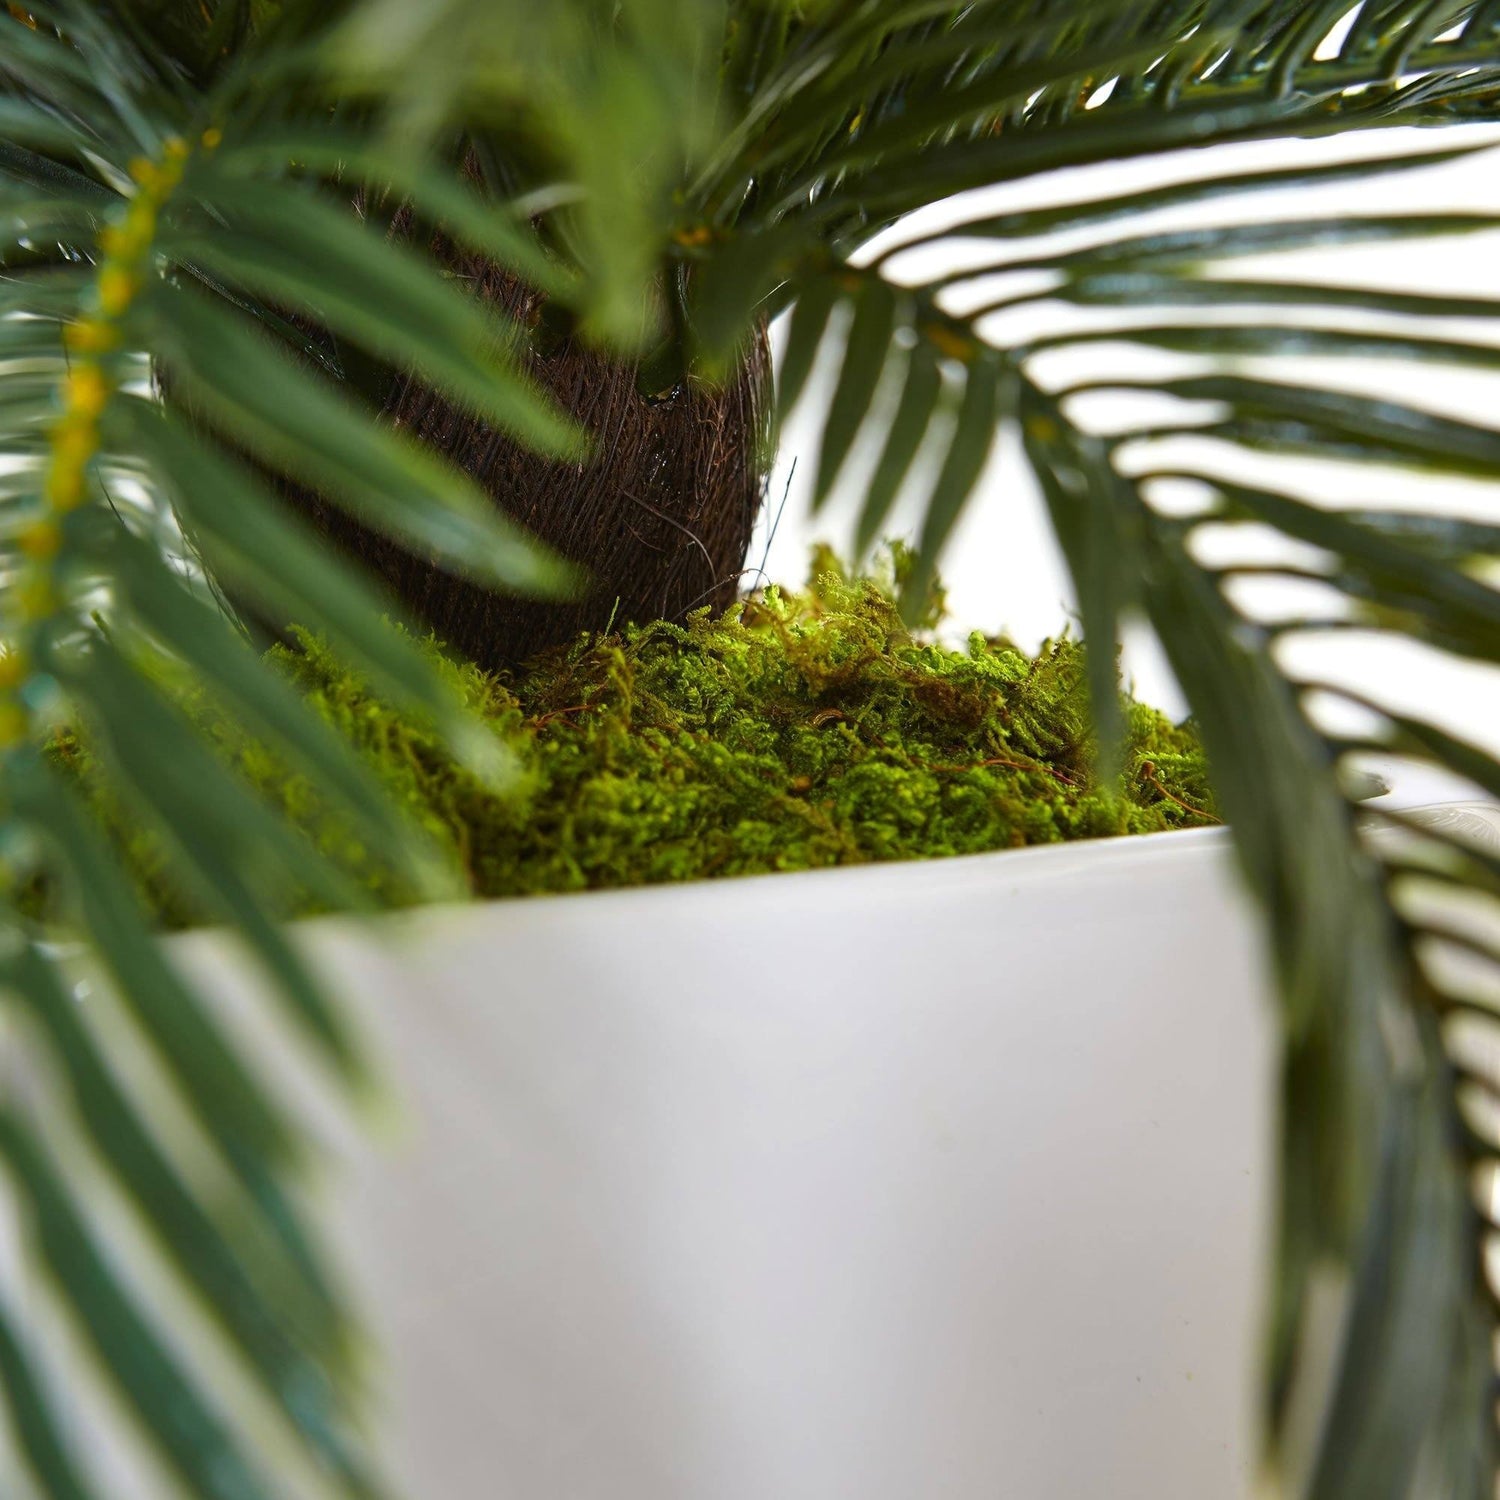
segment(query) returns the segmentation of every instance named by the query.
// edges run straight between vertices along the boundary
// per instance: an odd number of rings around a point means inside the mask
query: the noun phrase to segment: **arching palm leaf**
[[[561,292],[525,217],[444,184],[425,194],[402,162],[373,153],[323,102],[295,42],[266,44],[188,88],[187,67],[215,68],[233,6],[201,25],[160,26],[156,8],[59,3],[0,18],[0,305],[0,446],[9,461],[0,520],[5,572],[0,741],[5,891],[0,979],[15,1001],[17,1066],[57,1081],[45,1111],[10,1097],[0,1107],[0,1150],[50,1295],[8,1296],[0,1313],[3,1383],[21,1449],[43,1494],[73,1497],[114,1487],[71,1452],[67,1433],[95,1420],[70,1379],[65,1413],[45,1336],[48,1301],[64,1309],[160,1462],[193,1495],[246,1499],[282,1491],[258,1444],[279,1430],[278,1452],[341,1493],[373,1495],[378,1485],[354,1436],[352,1332],[288,1191],[303,1151],[292,1126],[208,1006],[157,947],[136,897],[78,792],[41,754],[47,730],[63,712],[86,722],[127,804],[163,832],[178,877],[204,907],[237,930],[282,995],[289,1017],[347,1085],[363,1080],[357,1044],[274,920],[279,885],[306,879],[346,906],[361,899],[202,742],[161,684],[183,665],[237,717],[336,798],[372,849],[435,891],[447,879],[349,750],[257,659],[196,574],[200,559],[237,599],[321,630],[389,692],[437,717],[461,754],[480,739],[423,658],[381,618],[387,602],[324,549],[267,486],[264,467],[309,482],[364,521],[493,585],[538,592],[566,586],[567,572],[510,525],[459,471],[382,429],[342,365],[384,358],[546,452],[574,452],[578,437],[518,371],[515,330],[495,325],[429,265],[353,215],[347,195],[371,178],[446,228]],[[102,1175],[189,1297],[164,1308],[116,1250],[117,1226],[88,1184]],[[39,885],[47,912],[81,935],[122,1001],[77,999],[78,968],[35,919]],[[185,1316],[221,1340],[232,1383],[206,1378],[178,1334]],[[124,1033],[151,1060],[145,1071],[118,1062]],[[170,407],[149,397],[152,367],[171,382]]]
[[[1492,857],[1430,827],[1374,838],[1345,795],[1340,772],[1357,753],[1408,756],[1496,790],[1500,770],[1485,753],[1376,703],[1369,734],[1351,741],[1323,727],[1307,688],[1277,664],[1280,640],[1363,624],[1493,664],[1500,652],[1500,595],[1471,571],[1500,541],[1494,528],[1382,510],[1337,514],[1290,494],[1233,483],[1235,448],[1499,478],[1500,433],[1407,404],[1244,371],[1235,355],[1373,355],[1493,369],[1495,350],[1478,336],[1442,339],[1415,320],[1426,314],[1493,320],[1496,301],[1226,279],[1237,256],[1328,244],[1492,230],[1491,214],[1392,214],[1245,221],[1230,211],[1258,192],[1433,165],[1439,153],[1237,174],[1211,155],[1170,187],[1010,214],[983,213],[934,233],[871,239],[897,217],[949,194],[1058,168],[1217,142],[1493,117],[1500,51],[1494,15],[1471,5],[1366,6],[1335,56],[1323,44],[1346,5],[979,6],[847,6],[795,32],[760,88],[769,103],[704,184],[703,326],[725,330],[734,288],[721,265],[738,262],[741,297],[760,309],[793,306],[783,383],[794,401],[825,338],[841,363],[824,416],[819,499],[858,436],[884,444],[864,501],[861,541],[873,538],[943,400],[955,408],[924,505],[923,551],[930,566],[979,470],[999,414],[1016,419],[1078,589],[1107,751],[1115,692],[1110,645],[1127,613],[1153,624],[1201,726],[1247,877],[1267,914],[1283,999],[1285,1053],[1280,1258],[1270,1369],[1271,1424],[1277,1435],[1320,1431],[1311,1451],[1279,1450],[1288,1490],[1320,1496],[1409,1495],[1420,1481],[1442,1494],[1488,1494],[1494,1468],[1490,1294],[1481,1265],[1486,1235],[1470,1192],[1471,1167],[1497,1144],[1457,1115],[1456,1080],[1490,1098],[1472,1047],[1458,1059],[1443,1043],[1459,1016],[1471,1030],[1494,1027],[1470,967],[1441,966],[1444,943],[1492,966],[1500,959],[1496,908],[1457,932],[1409,894],[1413,882],[1496,892]],[[1200,527],[1253,520],[1322,550],[1317,576],[1344,597],[1342,610],[1265,625],[1236,605],[1229,577],[1197,560]],[[1045,384],[1043,356],[1121,342],[1202,355],[1215,368],[1179,379]],[[1098,435],[1077,414],[1090,392],[1119,388],[1171,399],[1159,425]],[[900,253],[949,241],[993,246],[974,270],[911,284]],[[1005,314],[1054,306],[1098,310],[1083,332],[1007,340]],[[1154,470],[1144,440],[1192,436],[1229,447],[1209,469]],[[1134,228],[1154,210],[1222,203],[1224,221],[1184,232]],[[984,296],[997,270],[1042,277],[1045,289]],[[865,420],[883,380],[900,392],[887,425]],[[1153,502],[1168,481],[1198,497],[1192,515]],[[1228,331],[1194,319],[1203,306],[1240,312]],[[1052,252],[1048,236],[1088,228],[1090,243]],[[1331,1283],[1347,1315],[1319,1325]],[[775,250],[771,269],[745,255],[746,240]],[[1336,1376],[1330,1393],[1312,1373],[1321,1359]]]

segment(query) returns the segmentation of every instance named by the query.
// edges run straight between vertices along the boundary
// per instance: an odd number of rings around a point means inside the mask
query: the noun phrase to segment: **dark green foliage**
[[[1195,734],[1142,704],[1126,699],[1126,776],[1115,794],[1094,785],[1084,648],[1069,638],[1047,643],[1034,659],[1008,643],[972,635],[966,651],[951,650],[904,626],[893,596],[894,577],[850,580],[824,550],[811,588],[800,596],[774,589],[714,620],[703,610],[684,628],[662,622],[580,642],[545,657],[508,683],[428,649],[456,694],[517,758],[519,775],[498,789],[452,761],[434,725],[384,702],[315,637],[270,653],[306,700],[365,760],[386,790],[416,818],[480,898],[622,886],[990,850],[1062,840],[1159,831],[1215,822],[1204,759]],[[315,786],[217,712],[200,688],[183,687],[194,717],[245,777],[385,905],[418,898],[399,872],[375,857]],[[137,831],[112,799],[109,817],[157,913],[175,926],[212,919],[216,912],[188,899],[156,837]],[[56,752],[103,798],[98,764],[71,735]],[[329,909],[328,897],[304,888],[289,903],[297,914]]]

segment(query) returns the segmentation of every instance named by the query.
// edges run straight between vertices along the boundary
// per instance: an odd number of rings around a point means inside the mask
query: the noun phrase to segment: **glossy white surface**
[[[359,1005],[406,1103],[402,1138],[378,1146],[328,1114],[321,1126],[344,1160],[333,1219],[386,1350],[381,1429],[394,1473],[414,1500],[640,1500],[1234,1500],[1247,1494],[1254,1455],[1254,1369],[1269,1184],[1273,1056],[1253,932],[1217,830],[945,861],[430,912],[408,920],[406,943],[384,951],[343,922],[312,924],[313,941]],[[209,935],[180,949],[229,1001],[245,994],[242,967]]]

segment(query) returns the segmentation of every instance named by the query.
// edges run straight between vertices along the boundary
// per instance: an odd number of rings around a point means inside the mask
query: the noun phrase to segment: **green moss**
[[[1091,746],[1081,645],[1061,638],[1031,657],[1004,641],[971,636],[967,651],[952,651],[904,628],[892,599],[893,578],[851,580],[822,552],[814,585],[797,595],[773,589],[716,620],[703,613],[683,628],[662,623],[582,640],[507,682],[438,657],[466,703],[515,751],[524,770],[517,786],[498,794],[452,762],[431,727],[380,702],[313,638],[270,653],[312,706],[360,751],[383,782],[452,859],[475,896],[491,897],[636,885],[952,854],[1190,826],[1213,820],[1203,757],[1194,733],[1138,702],[1127,701],[1126,773],[1117,796],[1090,784]],[[186,707],[251,782],[383,902],[400,905],[411,896],[328,808],[317,788],[214,713],[204,693],[185,693]],[[64,736],[56,752],[87,784],[163,920],[176,926],[200,916],[169,879],[159,849],[108,806],[85,746]],[[318,903],[297,891],[288,909],[311,912]]]

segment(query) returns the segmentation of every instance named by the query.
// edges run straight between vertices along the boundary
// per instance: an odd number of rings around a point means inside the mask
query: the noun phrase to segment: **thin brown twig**
[[[619,492],[640,507],[676,529],[690,539],[696,546],[708,565],[710,577],[716,578],[718,571],[712,556],[699,536],[689,527],[636,495],[632,491],[623,489]]]
[[[1214,824],[1222,824],[1222,819],[1202,809],[1193,806],[1171,792],[1156,776],[1154,765],[1150,762],[1144,762],[1141,768],[1141,774],[1160,794],[1190,814]]]
[[[938,773],[957,774],[993,766],[1002,766],[1025,771],[1042,771],[1054,777],[1067,785],[1077,787],[1082,783],[1055,768],[1039,762],[1026,762],[1004,757],[993,757],[973,764],[957,766],[933,766],[928,768]]]
[[[598,706],[594,704],[583,704],[549,711],[533,720],[533,728],[540,728],[549,724],[554,720],[565,716],[590,710]]]

